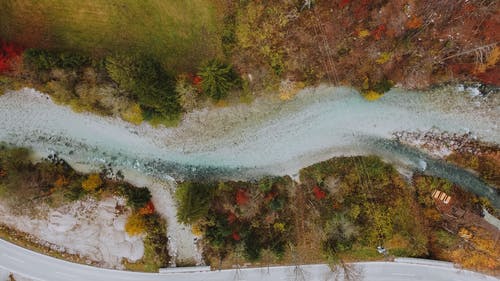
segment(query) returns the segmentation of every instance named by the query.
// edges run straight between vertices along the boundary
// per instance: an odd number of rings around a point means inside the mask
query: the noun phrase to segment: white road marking
[[[414,277],[416,275],[412,274],[398,273],[391,273],[391,275],[400,276]]]
[[[19,262],[20,263],[24,263],[26,262],[22,260],[8,255],[7,254],[3,254],[3,256],[15,261]]]
[[[70,274],[56,271],[55,273],[60,275],[69,277],[74,278],[77,276]]]

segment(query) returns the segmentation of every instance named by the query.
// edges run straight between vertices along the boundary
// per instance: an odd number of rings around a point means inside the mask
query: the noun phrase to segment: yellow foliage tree
[[[391,56],[392,56],[391,53],[386,52],[382,52],[384,53],[381,53],[379,57],[376,61],[377,64],[383,64],[390,60]]]
[[[273,226],[274,230],[276,230],[278,232],[283,233],[285,230],[285,224],[280,222],[276,223]]]
[[[129,216],[125,225],[125,231],[126,231],[128,235],[133,236],[139,235],[145,232],[146,224],[143,216],[137,213],[136,213]]]
[[[94,174],[90,174],[86,180],[82,182],[82,188],[87,191],[89,192],[93,191],[101,186],[103,182],[99,174],[95,173]]]
[[[140,125],[143,121],[143,113],[141,108],[140,108],[139,104],[133,104],[125,110],[122,114],[122,118],[126,121],[132,123],[136,125]]]
[[[500,47],[496,46],[488,55],[486,59],[486,62],[477,64],[475,70],[474,68],[475,73],[483,73],[488,69],[496,65],[497,63],[500,59]]]
[[[369,31],[365,29],[362,29],[364,30],[360,30],[358,33],[358,37],[361,38],[363,38],[368,36],[370,35],[370,31]]]
[[[375,101],[379,99],[384,95],[372,90],[370,90],[368,91],[366,91],[363,96],[366,100],[371,101]]]
[[[198,223],[192,225],[192,233],[196,236],[202,236],[203,234],[203,230],[201,229],[201,225]]]

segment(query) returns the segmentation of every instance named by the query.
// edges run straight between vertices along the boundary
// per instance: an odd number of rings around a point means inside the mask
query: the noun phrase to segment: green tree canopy
[[[120,193],[127,198],[127,204],[131,207],[135,209],[138,209],[143,207],[149,202],[151,198],[151,194],[148,188],[144,187],[135,187],[127,185],[122,185],[120,188]]]
[[[178,116],[182,109],[178,100],[178,95],[175,90],[175,82],[173,78],[162,66],[158,61],[147,57],[137,55],[133,56],[129,55],[115,55],[106,59],[106,69],[111,79],[117,83],[121,89],[130,92],[148,115],[145,117],[154,117],[152,115],[159,115],[164,118],[170,118]]]
[[[239,79],[232,66],[215,59],[209,61],[200,67],[198,75],[203,79],[201,83],[203,91],[214,100],[217,101],[226,97],[230,90],[230,89],[239,84]]]
[[[209,210],[210,204],[217,186],[210,184],[198,183],[196,184],[187,182],[179,185],[176,191],[175,196],[178,203],[178,213],[177,215],[180,222],[188,224],[193,223],[207,215]]]

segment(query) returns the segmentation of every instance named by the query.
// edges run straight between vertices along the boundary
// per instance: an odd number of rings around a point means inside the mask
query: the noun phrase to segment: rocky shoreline
[[[433,156],[443,159],[453,153],[467,153],[478,156],[500,150],[498,145],[491,143],[487,143],[480,141],[478,137],[469,132],[462,134],[452,133],[440,131],[436,129],[432,129],[427,131],[399,131],[392,134],[395,140],[407,145],[418,148]]]

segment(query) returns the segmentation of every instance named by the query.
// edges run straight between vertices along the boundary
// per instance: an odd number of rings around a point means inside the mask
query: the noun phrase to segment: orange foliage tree
[[[245,190],[243,189],[239,189],[237,192],[236,197],[236,201],[237,205],[244,205],[249,201],[249,197]]]
[[[69,180],[63,175],[59,175],[57,179],[54,183],[54,188],[61,188],[68,185],[69,184]]]
[[[145,205],[145,206],[140,209],[139,210],[139,214],[144,215],[153,214],[155,210],[154,204],[150,201]]]
[[[90,192],[91,192],[95,190],[101,186],[103,182],[99,174],[95,173],[94,174],[90,174],[86,180],[82,182],[82,188],[87,191]]]
[[[413,17],[406,23],[406,27],[410,29],[417,29],[422,26],[423,22],[422,18],[420,17]]]

